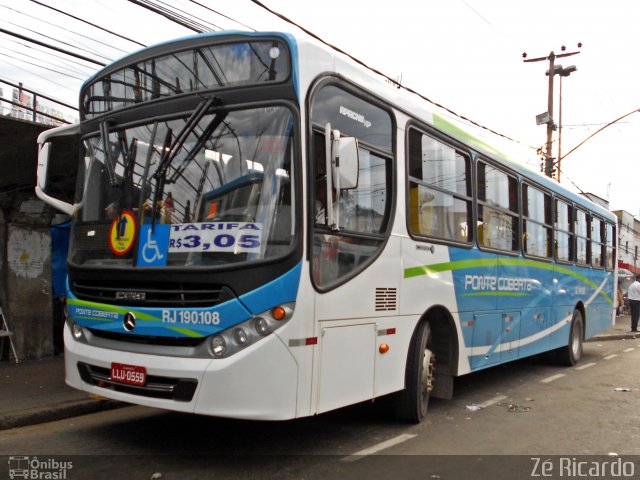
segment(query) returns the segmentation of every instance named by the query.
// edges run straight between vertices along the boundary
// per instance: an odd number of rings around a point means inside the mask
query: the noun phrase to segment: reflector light
[[[277,306],[272,309],[271,313],[274,319],[278,320],[280,321],[284,319],[286,315],[286,311],[283,307],[279,306]]]
[[[387,353],[390,349],[389,345],[384,343],[379,346],[379,352],[382,354]]]

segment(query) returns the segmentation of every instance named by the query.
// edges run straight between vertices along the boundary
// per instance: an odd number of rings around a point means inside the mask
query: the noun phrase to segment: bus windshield
[[[75,265],[144,266],[184,266],[220,265],[275,257],[289,253],[294,232],[291,175],[293,141],[291,112],[287,108],[278,106],[232,111],[209,111],[210,103],[204,102],[191,115],[119,129],[102,122],[99,134],[84,140],[85,156],[81,167],[84,178],[76,195],[83,201],[77,215],[70,260]]]

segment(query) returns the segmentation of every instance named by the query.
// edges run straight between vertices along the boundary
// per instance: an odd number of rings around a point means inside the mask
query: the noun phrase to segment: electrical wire
[[[30,70],[21,66],[21,65],[15,63],[5,59],[5,62],[16,67],[21,69],[27,71],[29,74],[53,84],[57,85],[59,87],[74,93],[78,93],[78,88],[71,88],[68,84],[66,85],[57,82],[53,80],[49,77],[45,77]],[[19,83],[19,82],[12,79],[13,83]],[[0,83],[8,83],[1,80],[0,78]],[[56,102],[62,104],[62,102]]]
[[[35,47],[19,41],[10,38],[5,39],[22,47],[49,56],[59,59],[69,68],[70,68],[81,74],[87,75],[91,74],[94,70],[93,68],[88,66],[85,64],[56,54],[51,52],[45,52],[42,50]],[[85,71],[82,71],[78,68],[76,66],[89,70],[89,72]],[[8,49],[17,53],[22,53],[15,50]]]
[[[206,29],[206,28],[187,18],[180,18],[179,16],[165,8],[157,6],[146,0],[128,0],[129,2],[153,12],[166,18],[171,21],[197,33],[203,33]]]
[[[116,47],[111,44],[106,43],[89,36],[76,32],[72,31],[70,32],[67,28],[61,27],[61,26],[45,20],[36,17],[10,7],[4,5],[0,5],[2,7],[17,13],[24,16],[54,27],[68,33],[71,33],[87,40],[98,43],[107,47],[112,48],[121,52],[126,53],[126,50]],[[22,26],[13,24],[15,26]]]
[[[4,47],[6,48],[4,50],[19,54],[23,57],[31,58],[50,65],[54,67],[64,68],[66,66],[53,63],[47,61],[33,56],[28,54]],[[49,69],[54,72],[65,75],[78,80],[82,81],[87,77],[77,77],[68,72],[63,72],[52,69]],[[21,58],[12,56],[8,54],[4,51],[0,51],[0,55],[6,56],[15,60],[21,61]],[[41,65],[43,64],[36,64],[25,60],[25,63],[29,64],[43,68],[48,68]],[[82,74],[82,72],[77,72],[75,73]]]
[[[0,27],[0,33],[16,37],[21,39],[65,54],[103,67],[107,65],[106,64],[82,55],[40,41],[5,29]]]
[[[596,131],[564,155],[557,161],[561,161],[563,160],[581,146],[596,135],[605,129],[623,119],[635,113],[640,112],[640,109],[635,109],[630,112],[621,116],[618,118],[606,124],[601,128]]]
[[[37,0],[29,0],[32,2],[42,6],[84,23],[93,27],[101,30],[115,36],[136,44],[142,47],[146,47],[146,45],[135,40],[125,36],[117,33],[95,24],[81,18],[75,16],[63,11],[53,7],[45,4]]]
[[[415,95],[437,107],[442,109],[459,118],[482,129],[486,130],[498,136],[509,140],[515,143],[521,144],[523,143],[506,135],[496,131],[452,110],[445,106],[432,100],[419,92],[409,87],[404,86],[396,80],[377,69],[369,65],[338,47],[326,41],[317,35],[293,21],[287,17],[271,9],[258,0],[250,0],[250,1],[286,22],[298,28],[320,42],[338,52],[346,56],[358,64],[366,68],[376,74],[382,77],[399,89],[403,89]],[[529,146],[529,148],[536,149],[533,147]]]
[[[196,1],[197,0],[189,0],[190,2],[195,4],[220,16],[245,27],[250,30],[257,31],[257,30],[243,23],[228,16],[201,3]]]
[[[166,5],[166,10],[170,12],[169,7],[173,9],[173,11],[182,12],[180,13],[188,15],[192,17],[196,16],[191,13],[179,8],[175,6],[175,0],[173,4],[169,4],[162,0],[152,0],[157,4],[161,4]],[[206,22],[209,24],[208,26],[204,24],[200,24],[203,29],[211,31],[219,30],[223,30],[223,28],[210,22]],[[198,23],[194,21],[194,26]],[[185,16],[182,18],[190,18]],[[146,0],[149,1],[151,0]]]
[[[50,40],[70,47],[88,53],[95,54],[100,57],[110,62],[112,59],[103,55],[96,53],[87,49],[53,37],[37,31],[5,20],[5,22],[17,27],[45,38]]]

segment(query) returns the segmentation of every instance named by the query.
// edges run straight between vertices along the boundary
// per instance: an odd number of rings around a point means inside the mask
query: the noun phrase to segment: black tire
[[[407,360],[405,379],[405,389],[395,395],[393,407],[395,415],[399,420],[412,423],[420,423],[425,417],[427,413],[430,393],[433,389],[433,384],[435,368],[435,357],[432,350],[432,339],[430,327],[426,321],[419,325],[412,339]]]
[[[570,329],[569,338],[567,346],[561,348],[557,351],[558,355],[558,359],[561,364],[567,366],[572,366],[578,363],[582,356],[583,348],[583,341],[584,323],[581,312],[578,310],[574,310]]]

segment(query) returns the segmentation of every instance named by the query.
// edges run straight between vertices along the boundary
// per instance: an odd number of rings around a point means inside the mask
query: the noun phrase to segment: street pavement
[[[40,360],[22,362],[17,364],[7,361],[0,361],[0,430],[26,426],[122,407],[128,404],[105,399],[72,389],[64,383],[64,359],[62,355]],[[628,315],[623,315],[616,318],[616,325],[588,341],[599,341],[637,338],[640,333],[630,332],[630,319]]]

